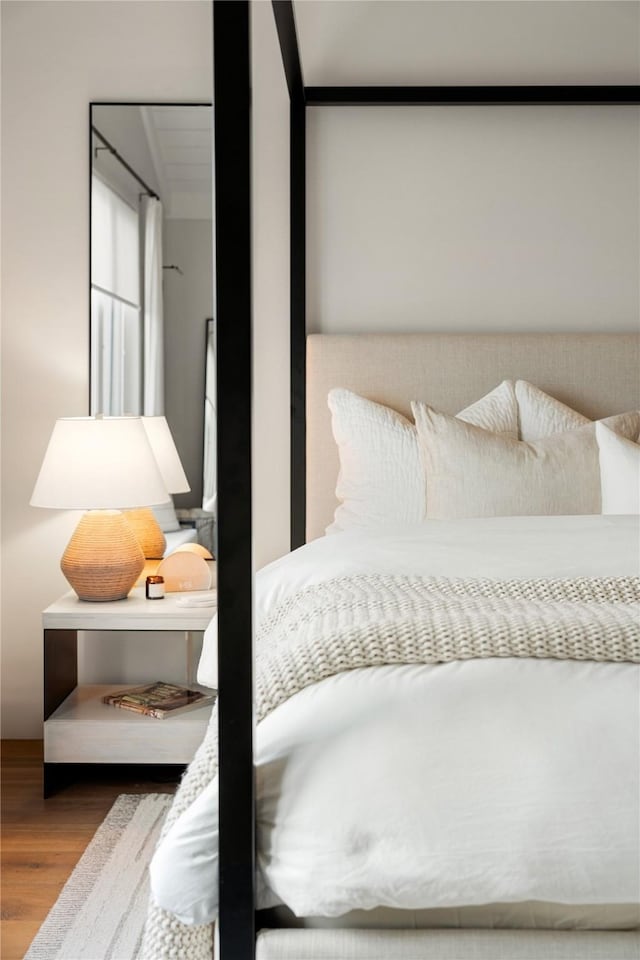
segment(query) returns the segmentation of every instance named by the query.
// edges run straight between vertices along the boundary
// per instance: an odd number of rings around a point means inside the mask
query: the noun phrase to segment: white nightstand
[[[82,601],[71,591],[44,610],[44,796],[49,796],[69,772],[69,765],[104,764],[155,765],[185,765],[191,760],[204,735],[211,711],[210,705],[160,720],[102,704],[102,694],[118,689],[118,684],[78,686],[77,631],[179,631],[184,634],[187,682],[192,683],[193,659],[193,634],[205,630],[215,612],[215,607],[180,607],[176,598],[190,594],[168,593],[164,599],[146,600],[143,587],[136,587],[126,600],[101,603]]]

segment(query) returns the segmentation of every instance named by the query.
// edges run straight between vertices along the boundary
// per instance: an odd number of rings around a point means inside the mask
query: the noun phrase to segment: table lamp
[[[189,492],[190,488],[170,429],[165,416],[143,416],[141,419],[161,474],[165,487],[169,494]],[[125,515],[133,528],[146,559],[162,559],[166,548],[166,539],[154,513],[149,507],[141,507],[133,510],[128,510]]]
[[[33,506],[63,509],[86,509],[62,557],[61,570],[81,600],[107,601],[125,598],[144,568],[143,553],[132,529],[121,509],[167,502],[168,494],[141,419],[131,417],[59,418],[55,424],[31,500]]]

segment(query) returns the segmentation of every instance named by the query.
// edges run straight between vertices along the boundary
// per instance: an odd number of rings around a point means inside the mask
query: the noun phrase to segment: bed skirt
[[[427,931],[345,930],[262,930],[257,937],[256,960],[636,960],[640,954],[640,931],[524,931],[502,930],[433,930]]]

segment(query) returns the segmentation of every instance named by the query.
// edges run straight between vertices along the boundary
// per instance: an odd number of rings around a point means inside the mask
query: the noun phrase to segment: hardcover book
[[[104,703],[110,705],[160,719],[166,718],[193,709],[213,703],[216,697],[214,692],[209,693],[184,687],[177,684],[162,682],[158,681],[144,685],[130,688],[105,695],[102,699]]]

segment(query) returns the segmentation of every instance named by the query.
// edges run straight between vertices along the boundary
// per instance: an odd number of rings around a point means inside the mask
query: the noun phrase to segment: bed
[[[582,481],[594,464],[593,419],[623,414],[607,425],[635,447],[640,424],[639,339],[636,335],[413,335],[308,338],[308,543],[259,572],[256,585],[257,818],[259,957],[457,957],[636,957],[638,952],[639,838],[638,680],[640,527],[637,516],[617,513],[615,492],[604,516]],[[152,868],[153,897],[165,908],[151,907],[144,956],[210,957],[216,908],[216,720],[182,783]],[[411,402],[430,444],[471,443],[479,457],[491,442],[490,458],[534,452],[561,477],[554,516],[519,507],[520,516],[450,516],[456,493],[465,500],[476,491],[452,483],[446,470],[438,516],[412,516],[410,483],[397,466],[416,454]],[[389,467],[393,517],[382,523],[376,492],[372,522],[362,510],[371,473],[384,477]],[[215,685],[215,631],[213,624],[206,637],[198,679]],[[567,435],[592,437],[578,477],[565,470],[577,451],[563,447]],[[357,473],[358,443],[371,436],[380,470]],[[530,495],[541,471],[538,457],[524,486]],[[491,490],[514,466],[499,460]],[[400,446],[389,452],[387,428]]]

